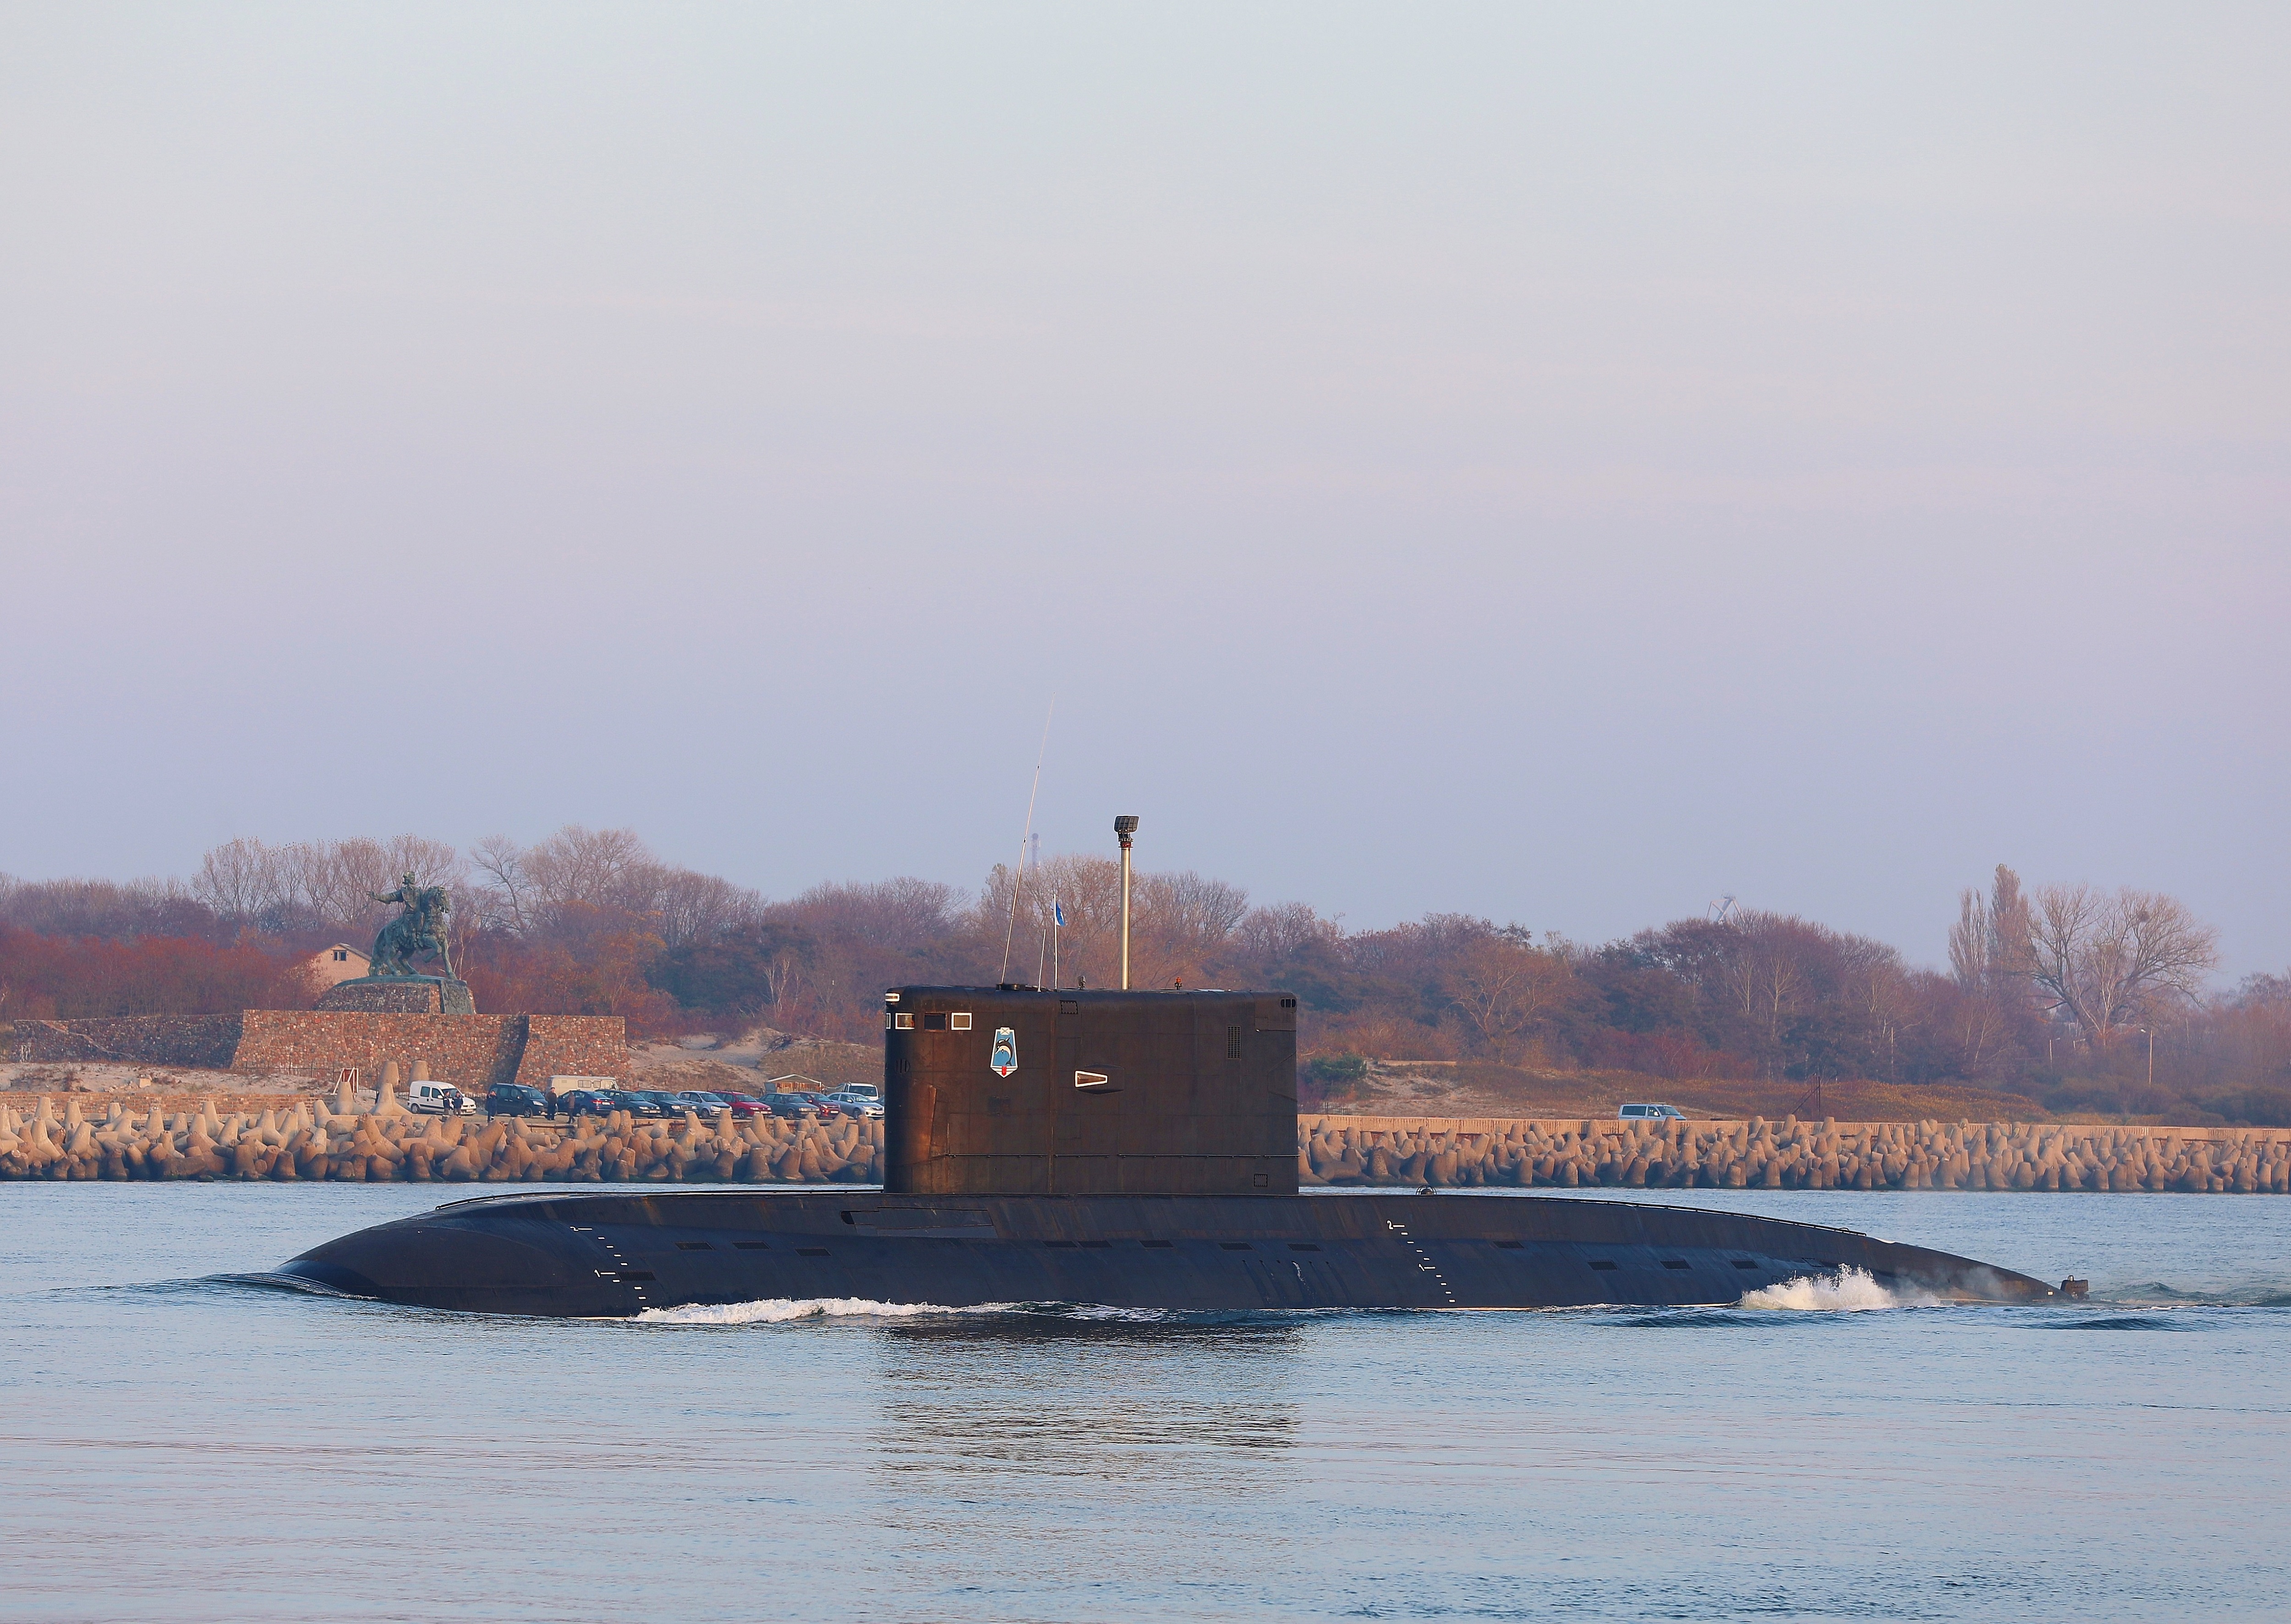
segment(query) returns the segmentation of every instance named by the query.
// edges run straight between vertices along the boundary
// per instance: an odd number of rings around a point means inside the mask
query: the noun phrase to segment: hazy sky
[[[1940,956],[1957,889],[1991,869],[2174,891],[2222,928],[2229,974],[2291,964],[2285,856],[2291,396],[2291,12],[2279,6],[1194,6],[1189,5],[0,7],[1,868],[25,876],[188,872],[212,842],[414,831],[453,840],[624,823],[668,857],[785,895],[820,880],[917,873],[969,885],[1016,850],[1045,707],[1057,699],[1037,820],[1049,849],[1111,849],[1110,816],[1136,811],[1149,867],[1194,867],[1371,926],[1437,908],[1602,939],[1737,896]]]

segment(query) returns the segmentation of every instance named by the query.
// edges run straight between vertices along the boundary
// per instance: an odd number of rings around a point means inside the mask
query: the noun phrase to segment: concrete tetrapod
[[[1320,1116],[1300,1121],[1298,1179],[1304,1185],[1510,1186],[1522,1187],[1961,1189],[2038,1191],[2165,1190],[2192,1193],[2291,1193],[2291,1130],[2135,1128],[2043,1123],[1839,1123],[1833,1120],[1645,1123],[1584,1120],[1404,1119]]]
[[[1319,1118],[1299,1122],[1298,1175],[1300,1186],[1920,1190],[2091,1191],[2291,1194],[2291,1131],[2271,1129],[2135,1128],[2040,1123],[1845,1123],[1795,1120],[1645,1124],[1580,1120]],[[488,1123],[413,1114],[397,1101],[386,1074],[374,1111],[360,1113],[313,1098],[225,1117],[211,1100],[171,1118],[155,1104],[137,1118],[115,1101],[96,1123],[69,1097],[60,1113],[44,1095],[28,1113],[0,1099],[0,1178],[322,1179],[436,1181],[880,1182],[882,1171],[882,1123],[636,1119],[625,1113],[568,1123],[511,1118]]]
[[[412,1114],[383,1088],[381,1110],[359,1113],[332,1110],[318,1100],[224,1118],[210,1102],[171,1120],[155,1106],[140,1123],[115,1108],[100,1128],[80,1118],[77,1101],[68,1101],[62,1121],[44,1096],[28,1120],[0,1101],[0,1178],[237,1178],[508,1182],[537,1180],[696,1182],[771,1179],[787,1172],[811,1181],[864,1182],[880,1179],[881,1124],[846,1124],[840,1130],[767,1118],[706,1125],[689,1115],[672,1123],[633,1119],[626,1113],[564,1124],[509,1118],[486,1123]]]

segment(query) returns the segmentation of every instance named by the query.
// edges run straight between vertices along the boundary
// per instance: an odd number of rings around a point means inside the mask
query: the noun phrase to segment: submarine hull
[[[951,1306],[1053,1302],[1164,1310],[1477,1309],[1719,1304],[1789,1279],[1858,1267],[1891,1289],[1948,1300],[2035,1302],[2056,1297],[2042,1282],[1976,1261],[1834,1228],[1692,1208],[1563,1197],[1446,1194],[931,1196],[849,1189],[508,1195],[461,1202],[331,1241],[282,1266],[280,1274],[349,1295],[430,1308],[557,1317],[626,1317],[651,1309],[774,1299],[845,1298]]]

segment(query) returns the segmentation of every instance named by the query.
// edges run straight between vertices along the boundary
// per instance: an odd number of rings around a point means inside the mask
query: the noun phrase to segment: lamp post
[[[2151,1094],[2154,1087],[2154,1043],[2155,1034],[2153,1029],[2143,1027],[2137,1029],[2147,1037],[2147,1085]]]
[[[1131,843],[1140,820],[1136,816],[1121,815],[1114,818],[1114,829],[1120,847],[1121,906],[1120,911],[1120,985],[1126,992],[1130,986]]]

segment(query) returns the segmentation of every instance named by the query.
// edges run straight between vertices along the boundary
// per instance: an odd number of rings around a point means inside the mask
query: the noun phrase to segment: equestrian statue
[[[450,896],[445,886],[420,887],[414,874],[406,872],[398,888],[390,894],[367,894],[376,902],[398,904],[404,912],[386,922],[375,938],[368,975],[372,977],[406,977],[417,976],[409,961],[433,953],[443,960],[446,977],[454,976],[446,939],[446,919],[450,911]]]

